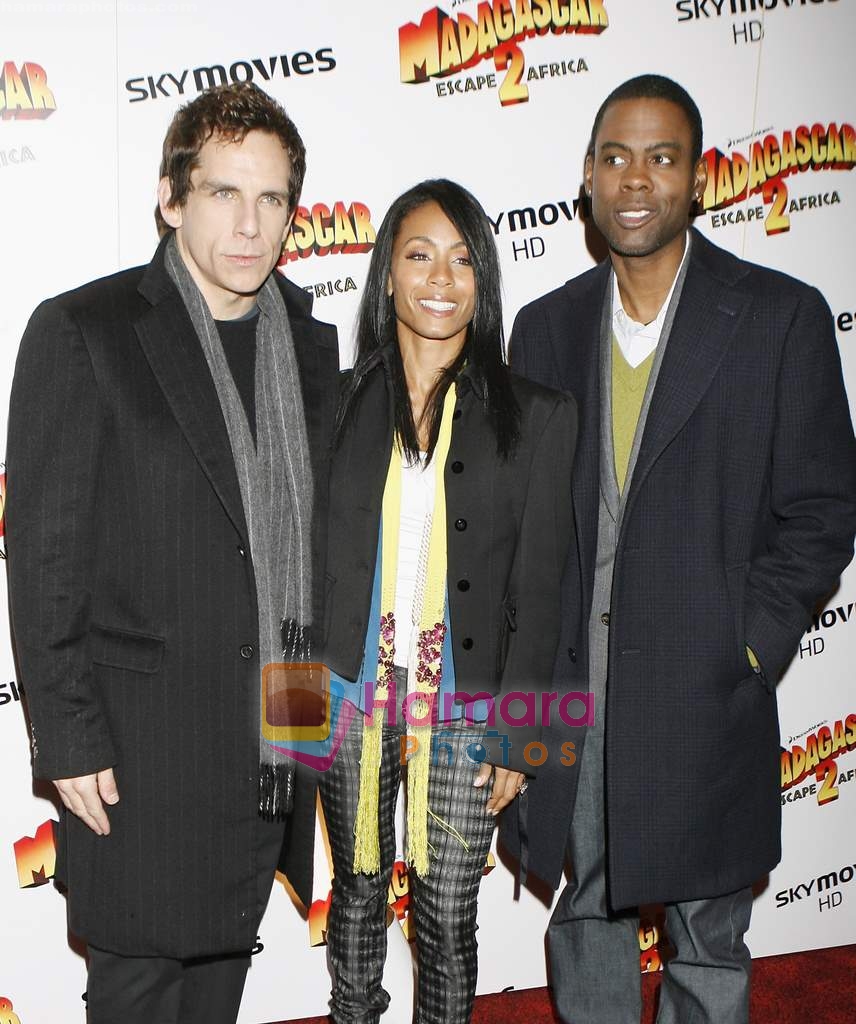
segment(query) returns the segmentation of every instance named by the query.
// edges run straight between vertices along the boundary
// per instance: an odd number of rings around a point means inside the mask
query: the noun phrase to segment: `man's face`
[[[704,191],[706,171],[703,161],[693,164],[691,128],[686,115],[679,105],[664,99],[627,99],[613,102],[605,112],[596,138],[594,154],[587,157],[585,167],[585,188],[591,197],[593,218],[613,253],[627,257],[644,257],[671,247],[682,250],[692,199]]]
[[[161,211],[167,224],[175,229],[179,251],[215,319],[232,319],[250,311],[259,290],[279,259],[282,244],[290,227],[292,212],[288,207],[288,192],[291,167],[287,152],[273,134],[253,129],[238,143],[213,136],[200,149],[198,166],[191,173],[191,189],[182,207],[169,207],[170,189],[168,179],[162,179],[158,189]]]

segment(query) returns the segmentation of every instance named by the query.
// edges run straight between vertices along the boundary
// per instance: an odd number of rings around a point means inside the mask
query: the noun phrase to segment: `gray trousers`
[[[468,1024],[471,1015],[477,976],[476,914],[478,893],[495,821],[485,810],[490,786],[475,789],[472,784],[480,766],[466,757],[467,747],[480,741],[484,726],[457,723],[435,725],[428,798],[430,810],[466,840],[467,846],[429,816],[430,871],[421,878],[410,868],[410,906],[415,922],[418,969],[415,1024]],[[387,896],[395,855],[395,810],[401,775],[401,739],[407,728],[400,714],[397,726],[383,726],[379,803],[380,871],[374,875],[353,873],[354,829],[358,799],[363,716],[356,715],[330,769],[320,779],[321,798],[331,846],[334,871],[327,941],[332,980],[331,1016],[335,1024],[376,1024],[390,1001],[381,983],[387,946]]]
[[[639,1024],[641,1012],[641,982],[638,916],[632,912],[615,914],[608,908],[605,873],[603,738],[602,714],[605,694],[596,695],[596,724],[587,731],[581,763],[578,793],[567,848],[573,875],[558,899],[547,933],[554,999],[564,1024]],[[706,900],[666,904],[666,933],[676,953],[664,966],[657,1024],[748,1024],[750,957],[743,936],[749,925],[752,903],[751,888]]]

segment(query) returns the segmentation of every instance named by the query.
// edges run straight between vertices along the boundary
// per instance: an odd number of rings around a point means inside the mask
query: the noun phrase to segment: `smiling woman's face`
[[[475,304],[475,278],[468,251],[459,231],[435,202],[429,202],[410,212],[402,221],[394,242],[387,291],[393,297],[399,345],[404,349],[409,346],[429,344],[443,347],[447,365],[453,361],[465,343],[468,326],[473,319]]]

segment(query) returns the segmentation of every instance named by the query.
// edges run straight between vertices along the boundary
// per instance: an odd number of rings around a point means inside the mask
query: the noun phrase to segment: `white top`
[[[665,319],[678,276],[690,250],[691,239],[688,233],[683,256],[670,289],[655,319],[647,325],[641,324],[631,319],[624,310],[616,276],[613,272],[612,324],[615,337],[627,363],[635,369],[657,348]]]
[[[420,453],[419,463],[409,466],[405,458],[402,463],[401,498],[395,608],[396,635],[394,665],[407,668],[416,634],[413,605],[416,591],[420,554],[428,543],[435,496],[435,467],[433,462],[425,467],[426,453]]]

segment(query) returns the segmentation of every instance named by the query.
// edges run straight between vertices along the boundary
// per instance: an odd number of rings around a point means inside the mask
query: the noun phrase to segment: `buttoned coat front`
[[[779,745],[775,685],[796,650],[815,603],[829,593],[851,557],[856,518],[856,450],[831,316],[821,294],[800,282],[733,257],[694,231],[687,275],[653,395],[620,526],[608,619],[609,669],[606,715],[605,769],[609,895],[613,907],[714,897],[753,883],[776,864],[780,855]],[[580,403],[580,432],[573,487],[577,556],[563,584],[566,610],[556,675],[573,689],[585,689],[587,636],[597,540],[599,469],[599,351],[602,314],[612,270],[608,261],[520,310],[511,339],[512,366],[530,379],[570,390]],[[557,886],[574,802],[575,775],[540,775],[529,791],[531,870]],[[763,672],[753,672],[745,647],[755,651]]]
[[[576,405],[570,397],[511,375],[513,392],[521,410],[521,442],[509,460],[500,459],[479,386],[466,368],[459,378],[450,447],[444,471],[447,517],[447,587],[456,689],[471,696],[484,691],[495,698],[495,733],[507,737],[509,746],[488,742],[492,762],[532,774],[539,754],[525,758],[526,743],[538,739],[540,727],[503,723],[500,712],[501,698],[515,690],[538,696],[549,687],[559,630],[559,585],[571,534],[570,480],[576,433]],[[325,649],[329,666],[346,679],[356,680],[363,660],[377,552],[382,499],[393,439],[392,395],[385,363],[382,359],[367,375],[332,461],[328,573],[328,634]],[[509,718],[524,718],[523,705],[517,704]]]
[[[165,268],[162,244],[151,264],[88,285],[40,305],[23,337],[13,385],[8,438],[7,546],[12,620],[19,668],[32,723],[34,772],[42,779],[68,778],[114,767],[121,801],[108,809],[111,835],[100,838],[71,813],[62,815],[58,873],[68,888],[70,928],[92,945],[126,955],[184,958],[252,948],[256,939],[259,727],[254,715],[260,676],[254,568],[231,448],[214,383],[189,316]],[[315,488],[315,566],[324,565],[328,444],[337,394],[338,359],[335,329],[311,319],[309,296],[277,275],[290,320],[300,375]],[[314,829],[314,784],[298,785],[294,814],[286,831],[285,862],[301,898],[311,901],[311,865]],[[323,588],[315,588],[314,621],[322,622]]]

